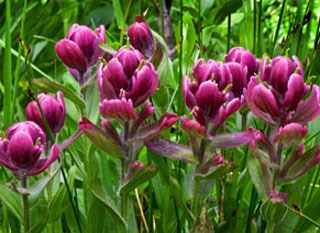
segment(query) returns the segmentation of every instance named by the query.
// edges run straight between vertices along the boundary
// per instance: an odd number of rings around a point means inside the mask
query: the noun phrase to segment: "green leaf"
[[[214,0],[200,0],[201,6],[200,4],[201,10],[201,15],[204,15],[209,9],[210,11],[210,9],[214,4]]]
[[[133,190],[141,184],[149,180],[156,175],[158,171],[158,167],[154,166],[148,166],[142,168],[133,175],[133,177],[128,180],[120,189],[120,195],[123,196],[127,195]]]
[[[259,161],[258,160],[254,155],[250,155],[248,161],[248,166],[249,172],[251,176],[252,181],[257,191],[262,198],[267,198],[271,190],[271,183],[270,179],[271,175],[268,167],[264,164]]]
[[[49,215],[48,210],[48,205],[47,201],[44,196],[45,195],[41,195],[36,201],[31,201],[30,199],[30,212],[31,216],[30,220],[31,220],[30,228],[30,232],[43,232],[48,222]]]
[[[303,216],[304,215],[308,216],[314,220],[314,221],[319,222],[320,216],[319,206],[315,203],[318,203],[320,196],[320,190],[317,190],[303,210]],[[298,222],[296,226],[295,227],[295,232],[306,232],[311,228],[316,226],[309,223],[311,222],[309,220],[302,217],[300,217]],[[302,213],[300,213],[301,214],[302,216]]]
[[[182,210],[188,220],[188,221],[193,222],[195,221],[195,218],[192,213],[187,207],[185,201],[184,203],[183,194],[179,183],[174,177],[170,177],[169,179],[170,189],[172,193],[179,208],[180,209]]]
[[[286,179],[292,180],[304,174],[316,165],[316,164],[314,161],[320,150],[318,145],[315,146],[307,151],[297,159],[295,163],[289,168],[285,178]]]
[[[61,164],[59,164],[59,165],[54,171],[50,173],[39,181],[36,184],[31,187],[27,189],[28,194],[30,195],[29,197],[34,200],[35,199],[41,194],[43,190],[52,179],[58,172],[60,170]]]
[[[13,214],[18,218],[20,222],[23,222],[23,210],[22,203],[20,195],[8,188],[5,184],[1,183],[0,184],[0,198],[3,203],[8,206],[8,207]]]
[[[104,206],[101,203],[101,201],[95,198],[93,198],[93,199],[90,206],[87,219],[87,232],[106,232],[104,229],[105,225],[105,221],[106,215]]]
[[[114,220],[114,224],[118,226],[121,233],[122,232],[126,232],[126,224],[120,213],[118,209],[112,200],[102,186],[100,180],[95,180],[91,183],[90,187],[93,194],[98,200],[102,202],[102,203],[106,209],[106,210]]]
[[[112,1],[113,3],[114,11],[118,26],[118,28],[121,28],[123,24],[123,14],[121,5],[121,1],[119,0],[114,0]]]
[[[263,202],[263,203],[261,207],[261,212],[264,219],[268,222],[276,223],[280,221],[286,216],[287,210],[285,207],[278,202],[267,199]]]
[[[59,83],[43,78],[32,79],[33,84],[39,89],[43,91],[48,92],[54,93],[58,91],[62,91],[65,97],[69,99],[81,109],[81,110],[85,108],[86,106],[84,101],[69,88]]]
[[[48,209],[49,211],[49,220],[50,222],[54,222],[56,221],[60,218],[62,214],[70,205],[71,204],[68,196],[66,187],[63,183],[50,201],[49,199]],[[68,183],[70,190],[72,190],[74,185],[74,181],[77,169],[77,167],[76,166],[72,166],[69,170],[67,175],[68,179]]]
[[[214,19],[214,24],[217,25],[221,24],[224,20],[227,17],[238,9],[242,6],[242,1],[238,0],[226,0],[228,1],[224,1],[224,3],[220,6],[216,12]]]
[[[232,171],[236,168],[236,164],[234,163],[227,163],[220,165],[213,168],[213,171],[212,171],[207,174],[203,175],[204,174],[199,174],[195,176],[195,179],[202,180],[207,180],[218,179],[222,177],[226,174]]]
[[[123,158],[124,154],[121,147],[114,137],[112,137],[112,133],[103,130],[90,122],[87,118],[83,118],[79,125],[84,134],[97,146],[104,151],[108,153],[108,154],[117,158]]]

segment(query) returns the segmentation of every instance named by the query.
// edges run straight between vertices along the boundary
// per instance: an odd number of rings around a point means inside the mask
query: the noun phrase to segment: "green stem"
[[[266,233],[274,233],[275,225],[275,223],[273,222],[269,222],[271,221],[267,222],[267,226]]]
[[[193,215],[197,218],[199,209],[199,198],[200,184],[200,180],[196,179],[195,178],[194,183],[193,198],[192,211]]]
[[[30,229],[30,218],[29,205],[28,194],[22,194],[23,205],[24,217],[24,231],[25,233],[29,233]],[[27,187],[27,176],[22,174],[21,181],[22,188],[26,189]]]
[[[258,57],[260,57],[262,53],[263,49],[262,50],[263,46],[263,39],[261,35],[262,33],[261,34],[262,29],[261,31],[262,25],[262,4],[263,0],[260,0],[259,2],[259,6],[258,23],[258,38],[257,40],[258,44],[257,49],[257,53]]]
[[[256,0],[253,1],[254,7],[254,17],[253,32],[253,51],[255,55],[256,53],[256,41],[257,27],[256,22],[257,24],[257,5]]]
[[[304,219],[315,226],[320,229],[320,223],[317,222],[304,214],[300,211],[298,211],[292,208],[286,204],[284,203],[279,203],[282,205],[290,211]]]
[[[127,7],[123,20],[123,24],[121,29],[120,40],[120,46],[122,46],[123,42],[124,34],[125,30],[126,20],[128,16],[129,12],[131,8],[132,2],[132,0],[130,0],[127,6]]]
[[[276,157],[276,161],[275,161],[278,166],[279,167],[274,168],[274,173],[272,185],[272,186],[273,191],[276,187],[276,182],[278,177],[280,173],[281,162],[281,158],[283,149],[283,145],[281,144],[279,144],[277,148]]]
[[[231,14],[229,14],[228,17],[228,29],[227,44],[227,53],[229,52],[231,44]]]
[[[282,21],[284,11],[286,2],[286,0],[284,0],[282,4],[282,6],[279,19],[276,30],[273,43],[272,54],[271,52],[272,56],[274,56],[276,44],[277,42],[278,36],[280,29],[280,28]]]
[[[11,105],[15,103],[12,103],[12,88],[11,90],[12,84],[12,68],[11,47],[11,34],[10,30],[11,26],[11,13],[10,0],[6,0],[6,10],[5,31],[5,35],[6,45],[5,49],[4,70],[4,85],[5,89],[4,93],[3,102],[4,117],[3,121],[5,128],[9,127],[12,123],[12,111],[11,113],[12,108]]]
[[[125,221],[127,221],[127,211],[128,197],[127,195],[123,195],[121,198],[121,204],[122,216]]]
[[[198,27],[197,26],[198,34],[198,44],[200,51],[200,57],[203,57],[204,49],[203,50],[202,37],[202,29],[201,12],[201,0],[198,0]]]
[[[120,183],[119,187],[124,183],[127,175],[128,170],[130,167],[133,161],[132,160],[132,153],[131,155],[132,148],[132,144],[128,142],[130,131],[130,123],[131,122],[127,121],[124,123],[122,139],[123,143],[125,146],[125,158],[123,159],[121,159],[121,176]],[[127,217],[128,199],[128,195],[122,195],[121,198],[121,204],[122,216],[126,221]]]
[[[27,0],[24,0],[23,12],[22,17],[21,23],[20,38],[21,43],[18,50],[18,58],[16,62],[15,74],[14,77],[13,93],[12,102],[12,106],[11,112],[13,113],[15,112],[16,98],[18,90],[18,86],[20,74],[20,63],[21,59],[20,59],[22,51],[23,50],[25,50],[24,38],[25,26],[25,21],[27,9]]]
[[[193,178],[194,180],[193,200],[192,205],[192,212],[195,217],[197,217],[199,212],[199,208],[200,202],[199,198],[200,184],[201,181],[197,179]],[[196,174],[198,174],[200,165],[202,164],[204,159],[204,155],[206,150],[207,141],[205,139],[201,139],[200,144],[198,148],[200,149],[196,150],[193,150],[197,153],[196,156],[199,160],[199,165],[196,166]]]

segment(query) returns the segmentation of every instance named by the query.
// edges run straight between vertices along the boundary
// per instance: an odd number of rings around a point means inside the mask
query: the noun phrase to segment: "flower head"
[[[64,124],[66,115],[66,109],[62,92],[58,90],[57,96],[57,100],[54,96],[47,94],[41,93],[38,95],[38,99],[43,112],[45,116],[52,133],[54,134],[61,130]],[[44,122],[41,116],[41,113],[36,102],[37,101],[32,101],[27,105],[26,112],[26,116],[27,120],[32,121],[36,123],[45,131],[46,131]]]
[[[122,47],[109,62],[108,65],[100,64],[98,68],[98,85],[100,93],[101,102],[99,106],[102,114],[122,121],[126,121],[132,119],[136,119],[134,108],[135,108],[143,104],[156,90],[158,86],[158,74],[151,62],[142,60],[142,56],[140,52],[131,47],[128,49]]]
[[[9,128],[6,133],[7,139],[0,138],[0,163],[2,164],[11,170],[19,177],[24,176],[22,175],[31,176],[36,175],[42,172],[53,162],[58,158],[59,153],[59,149],[57,145],[54,145],[51,149],[51,154],[47,158],[41,159],[40,158],[41,155],[45,146],[46,139],[45,134],[41,128],[35,123],[30,121],[17,123]]]
[[[248,82],[249,81],[251,77],[258,73],[260,62],[249,50],[245,50],[244,48],[240,47],[233,47],[225,57],[225,61],[228,63],[231,62],[235,62],[240,64],[242,68],[246,67],[247,68],[247,72],[246,76]]]
[[[320,114],[320,108],[319,87],[316,85],[313,86],[313,90],[310,98],[304,102],[302,100],[309,91],[310,87],[304,83],[302,67],[298,59],[294,56],[294,62],[287,58],[283,57],[277,57],[271,60],[271,64],[267,64],[266,59],[264,59],[260,76],[263,83],[259,82],[258,78],[252,77],[244,93],[249,109],[257,116],[266,122],[275,125],[283,125],[292,122],[301,123],[305,123],[312,120]]]
[[[135,19],[136,22],[129,27],[128,32],[129,40],[132,46],[140,51],[141,53],[146,54],[147,57],[151,57],[153,53],[153,37],[151,33],[151,31],[148,25],[145,21],[143,17],[139,16],[136,16]]]
[[[210,60],[207,63],[201,59],[194,65],[191,72],[196,81],[191,81],[188,77],[184,77],[182,81],[182,87],[184,99],[187,106],[190,110],[195,118],[201,125],[208,126],[209,123],[218,126],[224,122],[228,116],[237,111],[241,106],[243,102],[243,98],[232,98],[227,88],[232,83],[232,77],[227,65]]]
[[[79,79],[87,74],[88,74],[88,69],[96,63],[103,52],[98,45],[100,43],[105,43],[106,40],[105,35],[105,27],[102,25],[94,31],[88,27],[83,25],[73,24],[67,34],[65,39],[58,41],[55,47],[57,54],[64,64],[69,68],[70,72],[78,81],[84,81]]]

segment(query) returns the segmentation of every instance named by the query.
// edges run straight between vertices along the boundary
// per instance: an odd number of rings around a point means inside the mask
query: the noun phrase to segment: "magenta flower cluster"
[[[97,74],[98,78],[98,85],[100,93],[101,101],[99,108],[102,115],[111,117],[121,121],[129,121],[127,120],[138,119],[134,108],[136,108],[143,104],[156,90],[158,86],[158,74],[153,64],[143,59],[143,55],[137,50],[132,47],[126,48],[127,47],[122,47],[107,64],[101,63],[98,68]]]
[[[66,111],[63,94],[60,90],[57,94],[57,99],[52,95],[41,93],[37,96],[38,101],[33,101],[29,103],[26,109],[26,115],[27,121],[16,123],[7,130],[6,134],[6,138],[0,138],[0,163],[10,169],[19,179],[25,176],[34,176],[46,170],[50,164],[54,162],[58,157],[60,152],[59,146],[55,144],[50,148],[48,148],[51,143],[49,143],[48,134],[54,135],[61,130],[65,121]],[[48,153],[46,158],[41,158],[42,153]],[[41,110],[45,119],[42,118]],[[45,124],[49,125],[47,130]]]
[[[42,129],[35,123],[30,121],[16,123],[16,124],[11,127],[7,130],[6,135],[7,139],[0,138],[0,163],[2,164],[14,172],[14,173],[19,179],[23,176],[33,176],[38,174],[42,172],[53,162],[58,158],[59,152],[59,148],[56,144],[52,146],[50,155],[46,158],[40,159],[40,157],[45,148],[46,144],[46,136]]]
[[[213,60],[198,59],[191,71],[191,77],[183,77],[182,84],[184,101],[195,120],[190,119],[186,116],[182,116],[182,128],[190,135],[193,151],[197,154],[202,153],[200,144],[194,138],[210,141],[222,141],[231,136],[224,135],[216,136],[219,128],[229,116],[238,111],[245,103],[252,113],[270,126],[271,133],[267,136],[264,132],[251,130],[239,134],[233,133],[233,140],[229,140],[229,147],[246,143],[250,143],[250,149],[260,162],[262,177],[269,180],[264,181],[266,193],[265,197],[274,197],[273,193],[278,193],[276,185],[277,181],[294,179],[305,173],[317,164],[320,159],[320,151],[317,146],[308,151],[304,151],[304,146],[301,142],[306,135],[308,130],[306,124],[320,115],[320,88],[316,84],[311,87],[304,82],[304,74],[302,65],[298,58],[293,55],[293,60],[282,56],[275,57],[269,61],[268,57],[264,56],[261,62],[249,51],[239,47],[235,47],[226,55],[224,63]],[[285,162],[282,157],[283,149],[292,147],[295,143],[299,145],[287,156]],[[200,172],[203,167],[207,167],[202,157],[207,154],[200,154]],[[235,140],[235,134],[243,139]],[[226,145],[221,143],[216,147],[223,147]],[[264,160],[267,153],[269,160]],[[311,94],[307,97],[310,90],[312,88]],[[211,160],[217,158],[212,156]]]
[[[102,25],[93,31],[88,27],[83,25],[73,24],[66,36],[66,37],[58,42],[55,47],[57,54],[63,63],[68,67],[69,71],[75,78],[78,82],[82,83],[86,80],[89,75],[91,67],[96,64],[98,60],[103,53],[102,49],[97,44],[106,42],[105,31],[105,27]]]

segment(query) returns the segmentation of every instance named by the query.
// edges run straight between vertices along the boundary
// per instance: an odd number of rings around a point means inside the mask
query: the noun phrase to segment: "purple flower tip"
[[[68,67],[76,70],[72,70],[71,73],[78,81],[84,81],[79,79],[79,77],[83,77],[87,70],[97,62],[100,56],[102,56],[103,51],[99,48],[98,43],[106,43],[105,31],[105,27],[102,25],[94,31],[88,27],[83,25],[73,24],[67,34],[65,39],[58,41],[55,47],[57,54],[64,64]]]
[[[47,158],[39,159],[42,153],[45,146],[46,140],[45,135],[42,129],[35,123],[30,121],[17,123],[9,128],[6,133],[7,139],[0,138],[0,163],[2,164],[11,170],[20,178],[23,176],[31,176],[36,175],[42,172],[52,163],[58,158],[60,150],[58,146],[54,145],[51,150],[51,154]]]
[[[129,27],[128,32],[129,40],[132,46],[137,49],[148,57],[151,57],[153,53],[153,37],[150,29],[148,25],[142,16],[136,16],[135,19],[136,22]]]
[[[276,202],[286,203],[288,195],[287,193],[282,193],[275,191],[277,190],[272,190],[269,195],[269,199]]]
[[[38,95],[38,99],[42,110],[51,131],[54,134],[61,130],[64,124],[66,115],[66,109],[63,94],[60,90],[57,94],[57,99],[51,95],[42,93]],[[27,105],[26,112],[26,116],[27,120],[36,122],[44,131],[46,131],[44,122],[41,116],[41,113],[36,101],[32,101]]]

